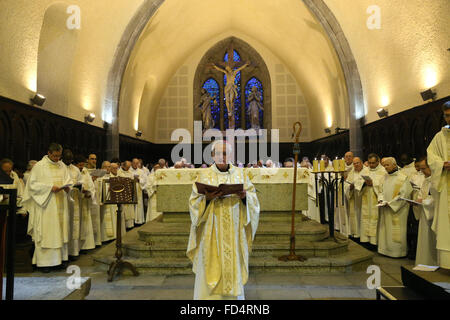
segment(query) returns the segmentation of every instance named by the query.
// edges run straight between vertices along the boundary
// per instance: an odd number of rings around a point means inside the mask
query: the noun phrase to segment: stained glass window
[[[202,88],[206,89],[210,96],[215,96],[216,101],[219,103],[219,96],[220,98],[219,91],[219,86],[217,82],[217,81],[212,78],[209,78],[209,79],[205,81],[202,87]],[[218,129],[220,129],[220,108],[219,104],[215,105],[214,104],[214,100],[211,100],[211,114],[215,124],[214,127]]]
[[[248,114],[249,108],[248,110],[249,106],[248,98],[252,90],[252,86],[256,86],[261,97],[261,103],[264,107],[263,100],[263,88],[262,84],[257,78],[253,77],[247,82],[247,83],[245,87],[245,93],[246,121],[246,127],[247,129],[251,128],[250,117],[249,112]],[[263,110],[259,110],[260,124],[260,128],[263,128]]]

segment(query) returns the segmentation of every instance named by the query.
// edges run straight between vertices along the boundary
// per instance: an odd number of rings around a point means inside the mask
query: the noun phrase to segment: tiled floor
[[[279,274],[262,273],[258,274],[250,274],[249,280],[245,287],[245,295],[247,300],[281,300],[320,299],[375,299],[375,291],[367,289],[367,280],[370,275],[364,272],[354,273],[314,275]],[[84,256],[74,263],[81,268],[81,277],[91,277],[91,290],[86,299],[91,300],[108,300],[112,299],[127,300],[187,300],[193,299],[194,275],[182,275],[164,276],[145,274],[136,277],[125,275],[118,277],[111,283],[107,282],[106,271],[101,271],[93,264],[92,255],[96,250]],[[381,270],[381,285],[401,285],[400,265],[411,265],[415,262],[407,259],[393,259],[376,254],[374,258],[374,265],[378,265]],[[47,274],[36,271],[29,274],[21,274],[17,276],[40,276],[44,277],[61,276],[69,276],[64,270]]]

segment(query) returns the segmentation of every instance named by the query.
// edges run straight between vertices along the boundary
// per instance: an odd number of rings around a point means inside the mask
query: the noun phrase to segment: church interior
[[[210,292],[233,290],[221,296],[254,300],[415,300],[450,297],[450,43],[450,0],[279,0],[93,0],[2,0],[0,8],[0,300],[191,300],[202,296],[198,278],[204,275]],[[227,266],[228,246],[211,249],[200,233],[216,221],[220,210],[246,221],[234,221],[237,240],[232,246],[233,267]],[[211,186],[244,184],[244,199],[231,192],[231,198],[208,198],[210,191],[201,192],[197,183],[209,171]],[[239,154],[228,167],[226,183],[215,159],[222,147],[210,143],[223,138]],[[112,202],[113,181],[132,180],[130,199]],[[222,264],[219,276],[207,269],[216,262]],[[228,241],[222,231],[217,234],[218,243]],[[233,176],[233,172],[243,172],[242,181]],[[227,288],[227,276],[232,278],[233,289]],[[216,277],[217,286],[212,289],[210,280]],[[238,206],[226,205],[232,197]]]

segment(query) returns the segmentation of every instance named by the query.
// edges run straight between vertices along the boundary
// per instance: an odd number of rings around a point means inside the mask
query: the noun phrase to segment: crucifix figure
[[[228,115],[229,125],[229,129],[235,129],[234,108],[234,101],[238,94],[236,89],[235,80],[237,74],[242,70],[249,66],[250,64],[249,62],[245,63],[244,62],[234,61],[234,50],[231,45],[228,50],[228,61],[226,62],[212,63],[212,67],[226,75],[226,84],[224,89],[224,93]]]

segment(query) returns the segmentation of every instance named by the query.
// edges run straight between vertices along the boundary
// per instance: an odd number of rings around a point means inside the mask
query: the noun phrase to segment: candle
[[[322,158],[320,161],[320,172],[325,172],[325,162]]]
[[[338,172],[339,170],[339,161],[340,160],[337,159],[333,160],[333,168],[335,172]]]
[[[319,164],[317,159],[314,159],[313,162],[313,172],[317,172],[319,171],[318,168]]]
[[[345,160],[343,159],[341,159],[339,165],[340,163],[340,170],[338,171],[344,172],[346,171],[345,166]]]

